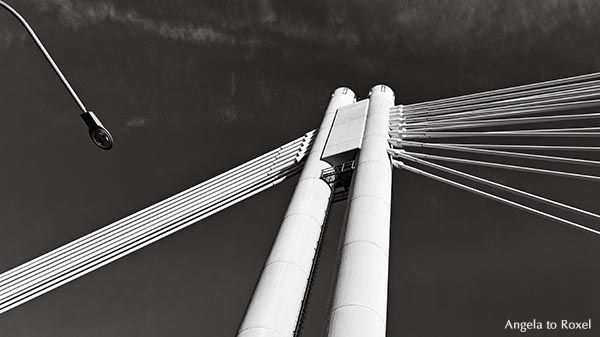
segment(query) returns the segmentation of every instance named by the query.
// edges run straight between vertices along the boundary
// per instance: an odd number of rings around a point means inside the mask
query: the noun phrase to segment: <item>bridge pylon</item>
[[[303,301],[310,280],[313,263],[332,194],[332,190],[327,182],[321,179],[322,171],[332,167],[330,163],[321,160],[338,108],[354,103],[356,94],[348,88],[337,88],[332,96],[303,169],[274,243],[237,334],[238,337],[270,337],[293,336],[302,311]]]
[[[389,110],[394,104],[394,92],[386,85],[377,85],[370,90],[366,122],[348,199],[343,234],[338,255],[338,272],[334,289],[334,294],[326,325],[326,337],[385,337],[387,304],[389,253],[390,216],[391,210],[392,166],[388,154]]]

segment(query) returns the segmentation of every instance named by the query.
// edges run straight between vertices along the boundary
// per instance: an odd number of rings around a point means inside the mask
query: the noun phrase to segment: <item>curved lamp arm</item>
[[[72,87],[55,62],[42,43],[26,20],[12,7],[5,2],[0,0],[0,6],[8,10],[23,25],[59,78],[79,107],[82,112],[81,116],[85,122],[89,129],[89,133],[92,140],[97,146],[105,150],[108,150],[112,148],[114,142],[112,137],[108,131],[102,124],[92,111],[88,111],[83,103]]]

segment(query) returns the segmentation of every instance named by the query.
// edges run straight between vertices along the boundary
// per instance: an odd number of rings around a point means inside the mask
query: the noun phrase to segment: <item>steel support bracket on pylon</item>
[[[332,190],[333,194],[332,198],[332,202],[342,201],[346,199],[349,193],[350,185],[352,179],[352,175],[356,165],[354,160],[352,160],[330,168],[324,169],[321,174],[321,179],[325,181],[329,185]]]

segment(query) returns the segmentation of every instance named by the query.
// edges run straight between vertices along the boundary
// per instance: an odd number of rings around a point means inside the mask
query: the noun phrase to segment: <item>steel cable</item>
[[[181,229],[209,215],[278,183],[298,172],[302,165],[300,160],[310,146],[314,135],[313,131],[298,139],[225,173],[103,228],[20,266],[8,271],[0,276],[0,314],[10,309],[132,252]]]

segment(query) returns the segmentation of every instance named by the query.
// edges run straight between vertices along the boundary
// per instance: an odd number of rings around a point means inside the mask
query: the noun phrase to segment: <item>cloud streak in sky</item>
[[[14,41],[15,36],[16,35],[8,31],[0,31],[0,47],[10,46],[13,41]]]
[[[217,17],[211,17],[204,21],[212,24],[198,24],[187,21],[177,22],[157,19],[150,15],[143,14],[133,8],[123,9],[108,1],[93,2],[68,0],[33,0],[41,11],[56,11],[61,24],[72,28],[76,30],[83,27],[109,22],[117,23],[171,40],[196,43],[213,43],[244,44],[253,48],[270,41],[266,36],[260,36],[260,32],[264,32],[289,39],[313,43],[344,46],[350,48],[357,47],[361,41],[361,36],[352,25],[348,25],[343,11],[330,12],[336,17],[328,21],[332,26],[316,25],[308,20],[302,13],[295,13],[294,8],[287,9],[275,8],[270,0],[260,0],[253,4],[241,6],[234,6],[230,9],[233,13],[224,13]],[[333,6],[339,8],[339,4]]]
[[[48,1],[36,1],[42,10],[49,10],[54,9],[58,11],[59,18],[61,23],[74,29],[88,25],[97,24],[108,21],[123,24],[150,33],[160,36],[165,39],[190,42],[208,42],[231,43],[235,40],[227,34],[216,30],[211,27],[187,23],[176,23],[162,20],[158,20],[139,13],[133,9],[129,9],[125,10],[117,8],[112,3],[102,2],[87,3],[68,0],[52,0]]]
[[[28,38],[28,34],[20,27],[18,27],[19,31],[11,31],[10,29],[6,29],[0,24],[0,48],[8,47],[16,43],[21,43]]]
[[[439,49],[459,51],[469,53],[478,49],[490,49],[490,43],[499,48],[506,46],[519,46],[523,48],[535,48],[527,41],[552,40],[559,44],[571,44],[567,39],[562,40],[562,36],[570,33],[573,28],[592,31],[597,24],[595,19],[600,9],[597,2],[592,0],[578,0],[564,1],[560,0],[524,1],[511,0],[503,1],[481,0],[442,0],[420,1],[411,0],[394,3],[388,23],[388,38],[392,43],[404,41],[424,51]]]
[[[143,116],[139,116],[126,121],[125,125],[128,127],[132,127],[137,128],[145,126],[148,124],[148,118]]]
[[[117,23],[171,40],[194,43],[223,43],[241,45],[254,49],[266,44],[278,43],[282,37],[291,42],[299,42],[353,49],[370,46],[384,42],[387,49],[399,48],[406,51],[428,54],[437,53],[439,48],[468,53],[481,47],[487,48],[489,40],[496,44],[516,43],[525,35],[553,39],[566,27],[575,24],[592,29],[597,26],[595,18],[599,11],[598,5],[593,0],[550,0],[526,2],[510,0],[500,2],[488,0],[436,0],[422,1],[408,0],[392,2],[383,1],[371,2],[360,0],[326,0],[310,7],[310,11],[290,3],[283,4],[269,0],[258,0],[254,2],[234,1],[217,6],[207,4],[205,13],[198,13],[198,22],[190,20],[190,16],[185,15],[186,19],[163,19],[156,13],[141,13],[138,8],[126,7],[120,2],[100,1],[53,0],[31,0],[43,11],[56,11],[61,24],[74,29],[107,22]],[[5,34],[0,36],[0,45],[8,45],[12,38]]]

